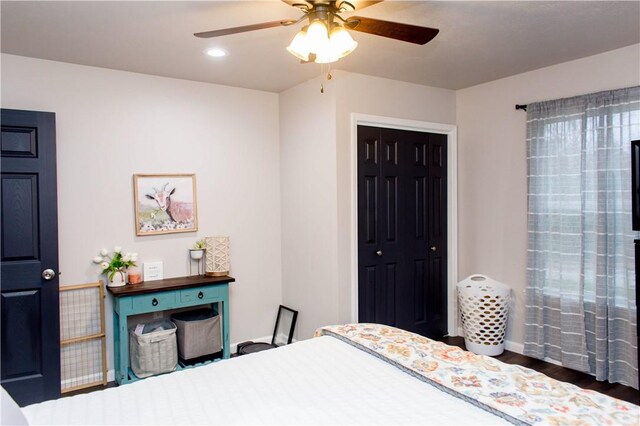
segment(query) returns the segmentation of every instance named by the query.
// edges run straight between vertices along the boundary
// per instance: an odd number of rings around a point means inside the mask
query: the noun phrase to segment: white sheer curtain
[[[636,329],[634,240],[639,234],[632,231],[631,214],[631,140],[640,139],[640,86],[582,96],[528,105],[527,118],[528,184],[528,263],[527,274],[525,354],[538,358],[550,358],[561,362],[564,366],[595,374],[597,379],[626,384],[638,388],[638,365],[636,343]]]

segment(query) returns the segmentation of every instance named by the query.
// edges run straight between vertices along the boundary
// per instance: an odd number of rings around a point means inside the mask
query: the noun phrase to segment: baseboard
[[[505,349],[519,354],[524,355],[524,346],[523,344],[510,341],[505,341]],[[564,365],[559,361],[552,359],[546,357],[542,360],[548,363],[560,366]]]
[[[514,341],[505,340],[505,348],[506,350],[520,354],[524,354],[524,346],[522,343],[512,342]]]
[[[505,349],[511,352],[514,352],[520,354],[524,354],[524,346],[522,343],[514,342],[509,340],[505,340]],[[458,327],[458,331],[457,332],[459,337],[464,337],[464,332],[462,327]],[[551,361],[547,361],[550,362],[555,363],[557,362]]]
[[[507,340],[505,342],[505,350],[523,355],[524,355],[524,344]],[[559,361],[552,359],[548,358],[544,358],[543,361],[556,365],[560,366],[564,365]]]

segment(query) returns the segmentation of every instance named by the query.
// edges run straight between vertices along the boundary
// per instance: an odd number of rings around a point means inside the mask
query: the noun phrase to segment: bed
[[[481,356],[395,328],[374,324],[350,324],[320,328],[314,338],[276,349],[151,378],[128,385],[27,406],[21,410],[29,424],[472,424],[640,424],[640,407],[591,391],[558,381],[526,368],[505,364],[492,358]]]

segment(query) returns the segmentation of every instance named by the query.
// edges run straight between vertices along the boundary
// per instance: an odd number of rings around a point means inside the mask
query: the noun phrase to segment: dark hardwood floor
[[[509,351],[504,351],[501,355],[494,358],[503,362],[511,364],[517,364],[535,370],[555,379],[574,384],[582,388],[593,390],[640,406],[640,392],[630,387],[618,384],[596,381],[594,377],[588,374],[577,371]],[[464,341],[464,337],[445,337],[440,340],[447,344],[457,346],[465,349]]]

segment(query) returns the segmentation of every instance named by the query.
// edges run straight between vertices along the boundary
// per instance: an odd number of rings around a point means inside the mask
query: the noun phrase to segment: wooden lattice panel
[[[104,302],[104,293],[102,280],[95,283],[60,287],[61,377],[61,393],[69,392],[88,387],[107,384],[106,346]]]
[[[212,276],[221,276],[228,275],[230,270],[230,257],[229,252],[230,244],[230,240],[228,236],[205,237],[206,251],[206,274]]]

